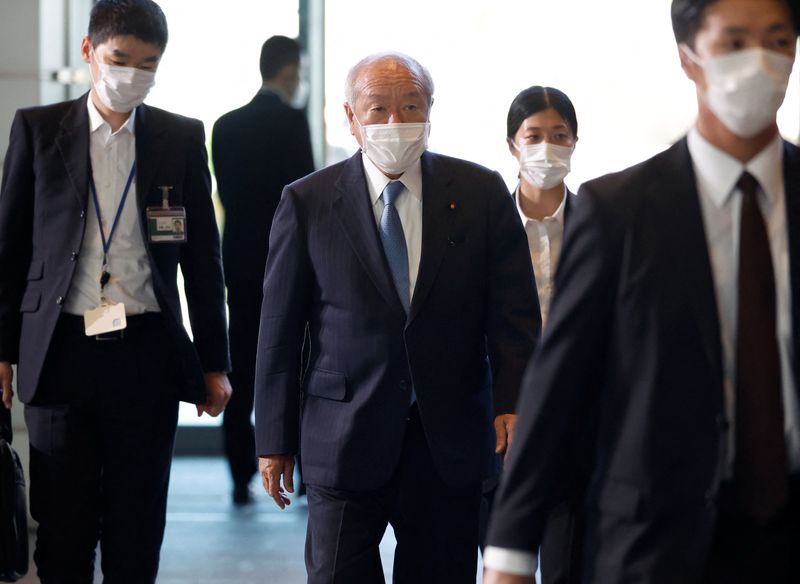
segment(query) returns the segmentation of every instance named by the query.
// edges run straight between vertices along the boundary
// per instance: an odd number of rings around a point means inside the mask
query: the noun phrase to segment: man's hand
[[[484,573],[483,584],[537,584],[534,576],[524,576],[509,574],[505,572],[499,572],[495,570],[487,568]]]
[[[232,389],[226,373],[222,372],[205,373],[205,382],[207,389],[207,400],[205,404],[196,405],[199,418],[204,412],[213,417],[218,416],[224,409],[232,393]]]
[[[0,389],[2,389],[2,403],[6,409],[11,409],[12,405],[12,398],[14,394],[12,390],[13,371],[11,363],[6,361],[0,361]]]
[[[504,454],[504,460],[507,460],[508,456],[513,440],[513,433],[517,418],[515,414],[504,414],[496,417],[494,423],[496,434],[496,448],[495,452],[498,454]]]
[[[280,508],[283,509],[291,503],[289,499],[284,493],[284,489],[281,485],[281,477],[286,490],[289,494],[294,492],[293,482],[294,460],[294,455],[271,455],[259,457],[259,469],[264,489]]]

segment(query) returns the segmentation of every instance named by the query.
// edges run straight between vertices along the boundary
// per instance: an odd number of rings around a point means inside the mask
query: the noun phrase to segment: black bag
[[[0,582],[16,582],[28,572],[28,539],[26,494],[24,474],[20,460],[15,450],[11,447],[12,433],[10,412],[0,402]]]

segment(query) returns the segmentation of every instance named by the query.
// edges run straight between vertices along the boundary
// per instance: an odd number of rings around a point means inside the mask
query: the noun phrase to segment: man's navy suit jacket
[[[18,363],[18,393],[23,403],[33,400],[52,335],[71,285],[83,239],[88,201],[90,164],[87,95],[76,100],[17,111],[12,127],[0,194],[0,360]],[[185,207],[187,216],[187,243],[146,243],[156,298],[175,347],[175,360],[179,363],[181,375],[176,381],[179,399],[200,404],[207,399],[203,371],[228,371],[229,364],[224,301],[224,289],[217,228],[210,193],[210,179],[201,122],[141,104],[136,111],[136,192],[144,241],[146,237],[145,207],[162,205],[161,185],[172,186],[170,204]],[[185,280],[185,290],[194,337],[191,341],[183,327],[177,281],[177,270],[179,263]]]
[[[701,581],[714,526],[718,494],[725,465],[726,418],[724,412],[722,349],[714,284],[693,164],[685,138],[664,152],[632,168],[583,184],[568,221],[547,328],[523,381],[514,446],[498,492],[487,545],[531,551],[538,549],[550,507],[556,499],[565,467],[579,460],[592,462],[585,504],[587,522],[584,549],[583,582],[691,583]],[[800,149],[784,142],[784,170],[794,347],[800,346]],[[588,442],[593,452],[582,452]]]
[[[359,152],[348,160],[319,171],[286,187],[273,223],[264,286],[256,382],[256,419],[257,451],[259,455],[297,453],[299,440],[306,483],[349,490],[370,490],[386,484],[399,460],[413,386],[432,458],[443,480],[454,486],[474,485],[495,472],[493,416],[514,412],[520,379],[540,331],[540,314],[526,238],[513,203],[500,176],[478,165],[431,153],[422,155],[422,248],[418,277],[408,318],[395,290],[380,240]],[[311,353],[303,379],[302,417],[300,401],[301,345],[307,325]]]

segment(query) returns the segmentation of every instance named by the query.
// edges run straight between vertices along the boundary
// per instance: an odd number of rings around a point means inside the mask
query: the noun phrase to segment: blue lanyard
[[[90,185],[103,246],[103,263],[100,281],[101,293],[101,303],[105,302],[103,292],[105,286],[110,280],[110,275],[108,271],[108,251],[110,247],[112,239],[118,225],[135,173],[136,165],[134,161],[123,192],[108,238],[106,238],[105,231],[103,227],[99,202],[93,177],[90,172]]]
[[[92,175],[90,173],[90,187],[93,198],[94,204],[102,241],[104,256],[104,264],[107,264],[107,254],[120,219],[136,170],[136,163],[134,161],[123,192],[115,217],[111,230],[107,239],[103,226],[99,202],[95,185]]]

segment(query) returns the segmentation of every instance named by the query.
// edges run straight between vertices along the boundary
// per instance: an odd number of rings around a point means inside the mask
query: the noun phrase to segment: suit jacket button
[[[64,301],[64,297],[62,296],[58,296],[56,300],[56,304],[58,305],[62,305]]]
[[[400,380],[398,385],[401,390],[405,391],[409,389],[409,382],[406,380]]]
[[[86,212],[82,211],[80,213],[80,217],[82,220],[85,216],[85,213]]]
[[[72,252],[71,254],[71,258],[70,258],[73,262],[77,260],[78,256],[78,252]]]

